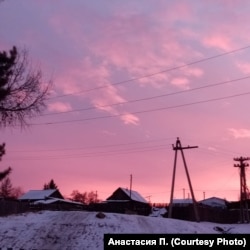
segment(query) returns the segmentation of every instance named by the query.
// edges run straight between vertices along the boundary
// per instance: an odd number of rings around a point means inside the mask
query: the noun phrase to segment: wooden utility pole
[[[132,173],[130,176],[130,198],[131,200],[132,190]]]
[[[248,224],[249,222],[248,202],[247,200],[248,198],[247,186],[246,181],[245,168],[249,166],[249,164],[244,162],[250,160],[250,158],[248,157],[240,157],[238,158],[234,158],[234,162],[235,161],[239,162],[239,164],[234,164],[234,167],[238,167],[240,170],[240,217],[241,223],[247,222]]]
[[[186,149],[191,149],[198,148],[198,146],[192,146],[182,147],[181,143],[179,138],[177,138],[175,147],[173,144],[173,149],[175,152],[174,164],[172,180],[171,192],[169,208],[168,215],[169,218],[172,218],[173,197],[174,191],[175,179],[177,160],[177,152],[180,151],[181,151],[182,158],[184,165],[185,170],[189,186],[190,191],[191,193],[193,204],[195,217],[197,222],[201,221],[200,220],[196,202],[192,186],[191,181],[188,170],[184,154],[183,150]]]
[[[151,198],[150,200],[151,196],[151,195],[147,196],[144,198],[148,198],[148,203],[151,203]]]

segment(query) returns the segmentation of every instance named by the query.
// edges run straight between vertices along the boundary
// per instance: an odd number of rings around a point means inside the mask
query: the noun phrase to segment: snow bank
[[[172,219],[148,217],[143,216],[119,214],[109,213],[105,213],[105,218],[101,219],[96,217],[97,212],[71,211],[42,211],[44,212],[30,213],[5,217],[0,217],[0,247],[6,247],[17,249],[45,249],[62,250],[66,249],[75,250],[84,249],[99,250],[103,250],[103,235],[107,233],[167,233],[218,233],[213,228],[217,226],[224,228],[226,230],[230,228],[230,233],[250,233],[250,224],[222,225],[214,223],[202,222],[198,223]]]

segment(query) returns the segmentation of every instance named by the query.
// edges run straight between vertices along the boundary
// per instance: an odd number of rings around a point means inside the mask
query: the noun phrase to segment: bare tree
[[[9,166],[7,169],[1,172],[0,173],[0,181],[4,179],[5,177],[11,173],[12,170]],[[2,157],[5,153],[5,144],[3,143],[4,144],[0,144],[0,162],[2,158]]]
[[[20,196],[24,194],[24,193],[21,187],[13,187],[11,180],[9,177],[8,177],[3,180],[2,181],[0,185],[0,196],[6,198],[12,198],[16,199],[20,197]]]
[[[86,192],[82,193],[81,193],[77,190],[73,190],[71,194],[71,200],[73,201],[80,202],[84,204],[88,203],[87,202],[87,194]]]
[[[92,192],[89,192],[87,196],[88,204],[96,203],[100,200],[98,200],[98,196],[97,192],[96,192],[90,191]]]
[[[77,190],[73,190],[71,194],[71,200],[83,203],[84,204],[91,204],[96,203],[100,201],[98,198],[98,196],[97,192],[92,192],[94,191],[88,192],[84,192],[82,193]]]
[[[20,187],[14,187],[12,191],[12,193],[11,197],[17,199],[23,195],[24,193],[23,189]]]
[[[46,85],[43,81],[42,73],[40,69],[33,69],[28,60],[28,54],[27,50],[18,51],[15,46],[8,52],[4,51],[0,53],[0,126],[4,127],[20,125],[23,126],[27,125],[27,118],[31,118],[41,113],[45,107],[45,102],[49,93],[49,90],[51,86],[51,80]]]
[[[40,69],[34,70],[28,60],[28,54],[27,50],[18,51],[15,46],[8,52],[4,51],[0,52],[0,127],[14,126],[19,125],[23,126],[28,125],[26,119],[38,115],[45,107],[45,102],[48,95],[51,84],[51,80],[46,84],[43,82],[42,73]],[[10,167],[0,173],[0,180],[4,179],[11,171]],[[0,144],[0,161],[5,152],[5,144]]]
[[[12,197],[13,187],[12,183],[9,177],[5,178],[2,182],[0,186],[0,196],[5,197],[3,198],[8,198]]]

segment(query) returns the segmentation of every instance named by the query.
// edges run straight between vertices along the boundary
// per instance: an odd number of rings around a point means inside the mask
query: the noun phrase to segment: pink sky
[[[250,30],[249,1],[165,1],[159,0],[131,1],[85,1],[81,0],[69,1],[64,0],[58,1],[17,1],[11,0],[0,3],[0,50],[9,50],[13,45],[28,49],[30,58],[34,64],[42,68],[45,78],[53,77],[54,86],[44,115],[30,120],[31,125],[28,129],[10,128],[2,129],[1,141],[6,143],[6,153],[1,163],[2,168],[12,165],[13,171],[11,178],[14,186],[21,186],[24,191],[42,188],[44,183],[53,178],[64,196],[68,197],[73,190],[86,191],[97,191],[100,199],[105,199],[118,187],[129,187],[130,174],[133,174],[133,189],[154,202],[169,202],[174,156],[172,146],[179,136],[183,146],[197,146],[199,148],[185,151],[186,158],[195,194],[197,200],[213,196],[237,201],[239,194],[239,170],[233,167],[233,157],[250,156],[250,119],[248,113],[250,93],[249,79],[250,73],[250,47],[212,59],[211,57],[242,48],[250,46]],[[181,158],[178,157],[177,175],[174,198],[183,198],[183,189],[188,196],[188,186]],[[246,177],[249,184],[249,170]]]

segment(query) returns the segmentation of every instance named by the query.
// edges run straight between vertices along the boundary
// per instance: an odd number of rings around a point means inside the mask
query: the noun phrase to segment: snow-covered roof
[[[210,197],[212,198],[208,198],[201,201],[199,203],[210,206],[215,207],[224,207],[224,209],[227,205],[226,204],[226,200],[220,198],[214,197]]]
[[[130,190],[125,188],[121,188],[121,189],[127,196],[131,198],[131,199],[131,200],[140,202],[144,203],[148,203],[147,200],[142,197],[138,192],[131,190],[131,197],[130,196]]]
[[[49,199],[47,200],[38,200],[33,203],[34,205],[43,204],[51,204],[56,202],[57,201],[53,199]]]
[[[42,200],[47,198],[53,194],[53,193],[57,191],[56,189],[48,189],[46,190],[31,190],[26,193],[19,198],[19,200]]]
[[[45,200],[38,200],[34,202],[35,205],[40,204],[50,204],[58,202],[68,203],[78,205],[83,205],[83,203],[79,202],[77,202],[69,200],[62,199],[50,197],[49,199]]]
[[[108,199],[110,200],[106,200],[104,203],[112,202],[113,203],[118,202],[116,203],[125,202],[123,203],[128,202],[131,200],[116,200]]]

